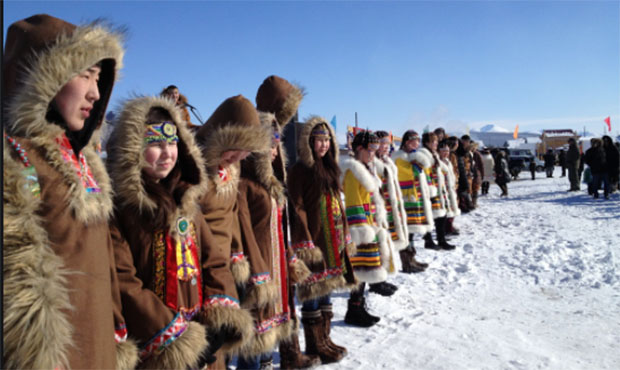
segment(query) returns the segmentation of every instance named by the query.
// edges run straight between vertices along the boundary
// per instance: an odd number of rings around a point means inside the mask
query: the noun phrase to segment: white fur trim
[[[375,168],[380,177],[386,176],[387,191],[392,209],[392,216],[397,239],[392,241],[395,248],[399,251],[405,249],[408,244],[408,235],[406,221],[407,218],[402,194],[397,177],[397,168],[393,161],[388,157],[380,159],[374,158]]]
[[[349,229],[351,236],[353,242],[357,245],[372,243],[374,243],[377,232],[376,228],[372,226],[366,225],[361,225],[357,226],[351,226]]]

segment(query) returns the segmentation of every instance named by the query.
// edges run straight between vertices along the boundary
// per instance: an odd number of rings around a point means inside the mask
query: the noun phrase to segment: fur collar
[[[324,118],[317,116],[310,116],[303,126],[299,137],[297,146],[298,150],[299,159],[306,167],[311,168],[314,166],[313,148],[310,147],[309,139],[313,128],[319,124],[323,123],[328,127],[331,136],[330,145],[330,150],[334,155],[334,159],[337,164],[339,161],[339,148],[336,139],[336,134],[333,128]]]
[[[140,213],[153,213],[158,206],[148,195],[145,190],[141,172],[146,163],[143,154],[145,148],[144,135],[146,129],[145,119],[150,109],[154,107],[160,107],[168,111],[177,127],[177,133],[179,140],[187,148],[186,152],[182,152],[180,144],[178,162],[183,161],[183,178],[192,179],[191,186],[185,193],[177,210],[178,215],[171,215],[171,225],[180,216],[190,216],[194,214],[197,201],[203,196],[207,189],[207,180],[201,155],[190,132],[179,108],[171,100],[160,97],[141,97],[127,101],[121,109],[113,131],[108,142],[108,152],[107,163],[109,172],[114,184],[114,188],[120,207],[136,207]]]
[[[415,160],[425,168],[430,168],[428,167],[434,166],[433,165],[435,161],[434,155],[426,148],[422,147],[417,150],[413,160]]]
[[[369,192],[378,193],[381,186],[381,181],[361,162],[352,157],[346,157],[342,158],[339,164],[341,171],[341,183],[343,183],[344,177],[347,170],[350,170],[363,187]]]

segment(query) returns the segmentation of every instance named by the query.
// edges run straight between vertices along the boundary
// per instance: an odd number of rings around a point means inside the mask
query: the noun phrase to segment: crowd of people
[[[364,131],[354,137],[350,154],[341,157],[334,129],[323,117],[309,116],[296,140],[297,161],[288,166],[282,133],[303,100],[303,89],[278,76],[268,76],[257,89],[255,104],[241,95],[226,98],[203,125],[191,125],[185,102],[174,84],[157,95],[127,99],[116,116],[103,161],[98,150],[103,119],[123,55],[122,35],[99,23],[77,26],[47,15],[37,15],[12,24],[7,31],[3,68],[4,190],[3,196],[4,366],[8,368],[196,368],[225,369],[235,357],[239,369],[271,369],[274,350],[279,350],[281,368],[296,369],[341,361],[348,349],[331,341],[332,293],[338,290],[350,291],[345,324],[370,328],[382,319],[368,312],[366,291],[390,297],[398,288],[387,277],[396,272],[398,254],[403,273],[422,273],[429,265],[416,259],[416,234],[430,250],[455,250],[449,239],[459,235],[454,219],[477,208],[479,194],[488,194],[491,180],[496,182],[505,196],[510,178],[503,152],[493,155],[466,136],[447,136],[441,127],[431,132],[405,131],[400,148],[390,153],[392,138],[389,133]],[[296,302],[300,303],[306,347],[303,353],[299,344]],[[593,170],[594,177],[607,184],[609,178]]]

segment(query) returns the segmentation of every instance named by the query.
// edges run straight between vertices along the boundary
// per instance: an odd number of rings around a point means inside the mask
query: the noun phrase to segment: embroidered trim
[[[122,324],[115,328],[114,333],[115,342],[118,343],[125,342],[127,338],[128,332],[127,334],[127,329],[125,324]]]
[[[73,167],[87,193],[100,193],[101,190],[93,175],[91,170],[86,161],[86,158],[81,151],[77,157],[76,156],[67,136],[63,133],[61,137],[57,138],[56,141],[59,145],[61,154],[66,163],[70,163]]]
[[[154,270],[153,289],[156,294],[161,300],[165,302],[165,282],[166,278],[165,274],[166,270],[165,251],[166,245],[163,231],[155,232],[153,245],[154,265]]]
[[[150,340],[147,343],[140,351],[140,358],[144,360],[154,354],[158,355],[175,340],[179,338],[187,328],[188,323],[179,312],[170,323]]]
[[[270,275],[267,271],[263,273],[257,274],[250,277],[250,283],[254,284],[255,285],[260,285],[268,282],[271,280]]]
[[[303,241],[292,244],[291,247],[296,250],[303,249],[312,249],[316,247],[313,242],[313,241],[309,240],[311,241]]]
[[[231,255],[231,263],[237,263],[242,261],[244,257],[244,253],[242,252],[233,252]]]
[[[220,294],[216,295],[212,295],[205,299],[204,306],[218,306],[216,305],[228,306],[236,308],[239,308],[239,301],[236,299],[232,297],[226,295]]]
[[[183,315],[184,319],[188,321],[191,321],[196,314],[200,311],[201,306],[200,301],[194,305],[194,307],[189,308],[181,307],[179,308],[179,312]]]
[[[294,253],[289,259],[288,263],[290,264],[294,264],[298,262],[299,261],[296,255]]]
[[[342,275],[343,269],[339,267],[338,268],[328,269],[321,272],[314,273],[309,276],[302,284],[305,285],[315,283],[322,280],[325,280]]]
[[[290,315],[287,311],[287,313],[282,313],[258,323],[257,322],[255,326],[255,330],[260,334],[264,333],[269,330],[273,328],[281,325],[281,324],[290,320]]]
[[[4,132],[4,136],[13,148],[18,154],[21,160],[25,167],[22,171],[23,176],[26,180],[24,187],[31,192],[32,195],[36,198],[40,197],[41,190],[40,185],[38,181],[38,176],[34,167],[30,163],[25,150],[21,146],[15,139],[5,133]]]

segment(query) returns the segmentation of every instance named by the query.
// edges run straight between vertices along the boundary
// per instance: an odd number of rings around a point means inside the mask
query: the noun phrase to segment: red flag
[[[604,120],[608,127],[608,131],[611,131],[611,123],[609,115],[605,120]]]

